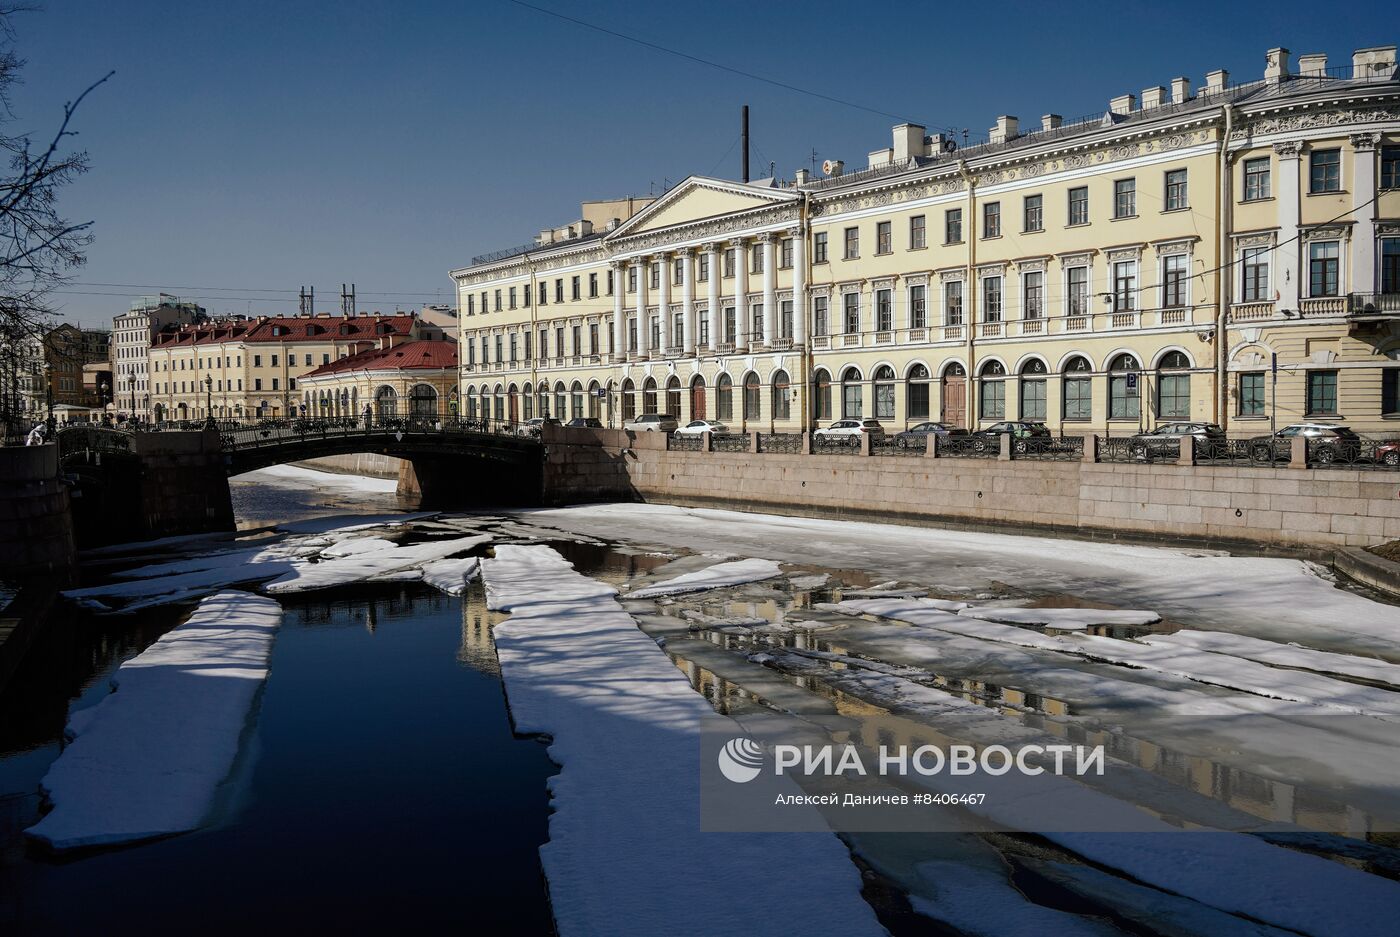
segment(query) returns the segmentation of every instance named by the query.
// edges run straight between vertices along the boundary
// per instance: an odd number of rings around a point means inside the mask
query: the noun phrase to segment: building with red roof
[[[390,347],[367,350],[355,355],[331,361],[301,376],[297,384],[302,396],[299,405],[306,414],[327,417],[361,417],[369,406],[376,421],[407,417],[437,420],[455,417],[457,405],[457,343],[450,340],[418,340]]]

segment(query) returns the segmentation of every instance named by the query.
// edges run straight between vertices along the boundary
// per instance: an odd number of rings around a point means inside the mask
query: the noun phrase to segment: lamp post
[[[212,391],[213,381],[212,376],[207,374],[203,382],[206,388],[206,419],[204,423],[204,429],[214,429],[216,426],[212,412]]]
[[[46,422],[50,434],[54,431],[56,424],[53,409],[52,378],[52,368],[50,362],[44,361],[43,368],[45,383],[47,415]]]

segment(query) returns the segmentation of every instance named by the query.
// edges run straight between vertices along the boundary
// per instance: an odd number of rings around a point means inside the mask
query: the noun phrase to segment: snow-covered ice
[[[761,559],[742,559],[721,563],[634,590],[626,594],[626,599],[640,599],[720,588],[764,580],[782,575],[779,565],[771,560]]]
[[[502,545],[482,565],[489,607],[512,615],[493,629],[512,717],[518,731],[548,735],[550,756],[562,768],[551,784],[555,810],[550,819],[550,840],[540,849],[555,917],[562,937],[620,932],[659,934],[686,930],[753,935],[804,933],[877,934],[884,932],[860,894],[862,880],[840,840],[828,834],[727,834],[715,837],[713,854],[697,844],[708,838],[699,832],[699,734],[703,725],[726,723],[620,607],[613,588],[580,575],[553,550],[539,546]],[[682,908],[701,916],[695,925],[677,922]],[[779,887],[755,889],[755,874]]]
[[[1002,623],[1049,626],[1058,630],[1080,630],[1089,626],[1106,625],[1149,625],[1161,620],[1156,612],[1145,610],[1080,608],[1031,608],[1004,606],[966,606],[957,611],[962,616]]]
[[[193,829],[202,823],[238,755],[240,739],[268,671],[268,659],[282,613],[276,600],[233,590],[207,597],[184,623],[162,637],[138,656],[122,664],[113,676],[114,691],[93,707],[74,714],[68,729],[74,738],[50,768],[42,783],[54,808],[27,833],[58,850],[146,839]]]
[[[391,479],[324,471],[298,465],[282,464],[262,468],[253,473],[260,484],[299,489],[331,490],[341,492],[383,493],[392,494],[397,490],[397,479]]]
[[[468,582],[476,575],[480,560],[474,556],[466,558],[446,559],[427,562],[422,569],[422,577],[423,581],[449,595],[460,595],[464,593]]]
[[[337,586],[404,570],[466,551],[490,540],[488,534],[467,537],[440,539],[332,558],[313,564],[296,564],[289,572],[263,586],[264,591],[273,594],[300,592]]]

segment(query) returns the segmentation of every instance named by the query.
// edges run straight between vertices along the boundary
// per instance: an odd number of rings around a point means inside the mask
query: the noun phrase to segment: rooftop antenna
[[[741,118],[741,152],[742,180],[745,184],[750,181],[749,154],[749,106],[743,104]]]
[[[811,148],[810,161],[812,168],[812,172],[815,176],[817,169],[819,156],[815,148]]]
[[[770,161],[770,169],[769,178],[776,178],[776,174],[775,169],[776,165],[775,161]]]

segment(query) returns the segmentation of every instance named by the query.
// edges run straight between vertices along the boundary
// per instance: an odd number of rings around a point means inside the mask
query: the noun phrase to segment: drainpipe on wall
[[[968,258],[964,289],[964,326],[966,330],[965,350],[967,361],[964,393],[966,427],[970,430],[976,428],[978,399],[975,369],[974,325],[976,321],[978,286],[975,277],[977,228],[975,185],[975,177],[970,173],[965,159],[959,158],[958,169],[967,187],[967,214],[964,230],[968,245]],[[940,382],[940,411],[943,407],[942,386]]]
[[[803,342],[798,349],[800,374],[804,377],[798,384],[798,403],[801,408],[799,425],[802,432],[808,432],[814,428],[815,422],[810,411],[810,385],[814,372],[815,358],[811,350],[812,332],[807,297],[810,287],[812,272],[812,245],[807,242],[809,234],[808,211],[810,203],[810,193],[803,191],[799,207],[799,222],[798,235],[803,241],[803,295],[799,296],[794,291],[794,301],[799,314],[803,317]]]
[[[1214,341],[1215,386],[1214,405],[1216,423],[1228,431],[1229,414],[1225,356],[1227,343],[1226,322],[1233,271],[1226,268],[1226,258],[1230,256],[1228,240],[1230,228],[1231,188],[1232,175],[1228,148],[1233,126],[1233,105],[1226,103],[1224,107],[1224,135],[1221,143],[1218,170],[1218,187],[1219,191],[1217,247],[1216,252],[1216,280],[1217,304]]]
[[[536,269],[533,263],[527,260],[527,268],[529,272],[529,276],[527,289],[531,290],[530,315],[530,333],[527,337],[527,342],[533,342],[537,337],[537,314],[538,298]],[[538,377],[538,362],[543,349],[533,346],[530,361],[532,392],[535,396],[536,402],[539,398]],[[524,409],[523,399],[517,407],[516,416],[523,421]],[[536,413],[532,403],[531,412],[533,416],[540,416]]]

